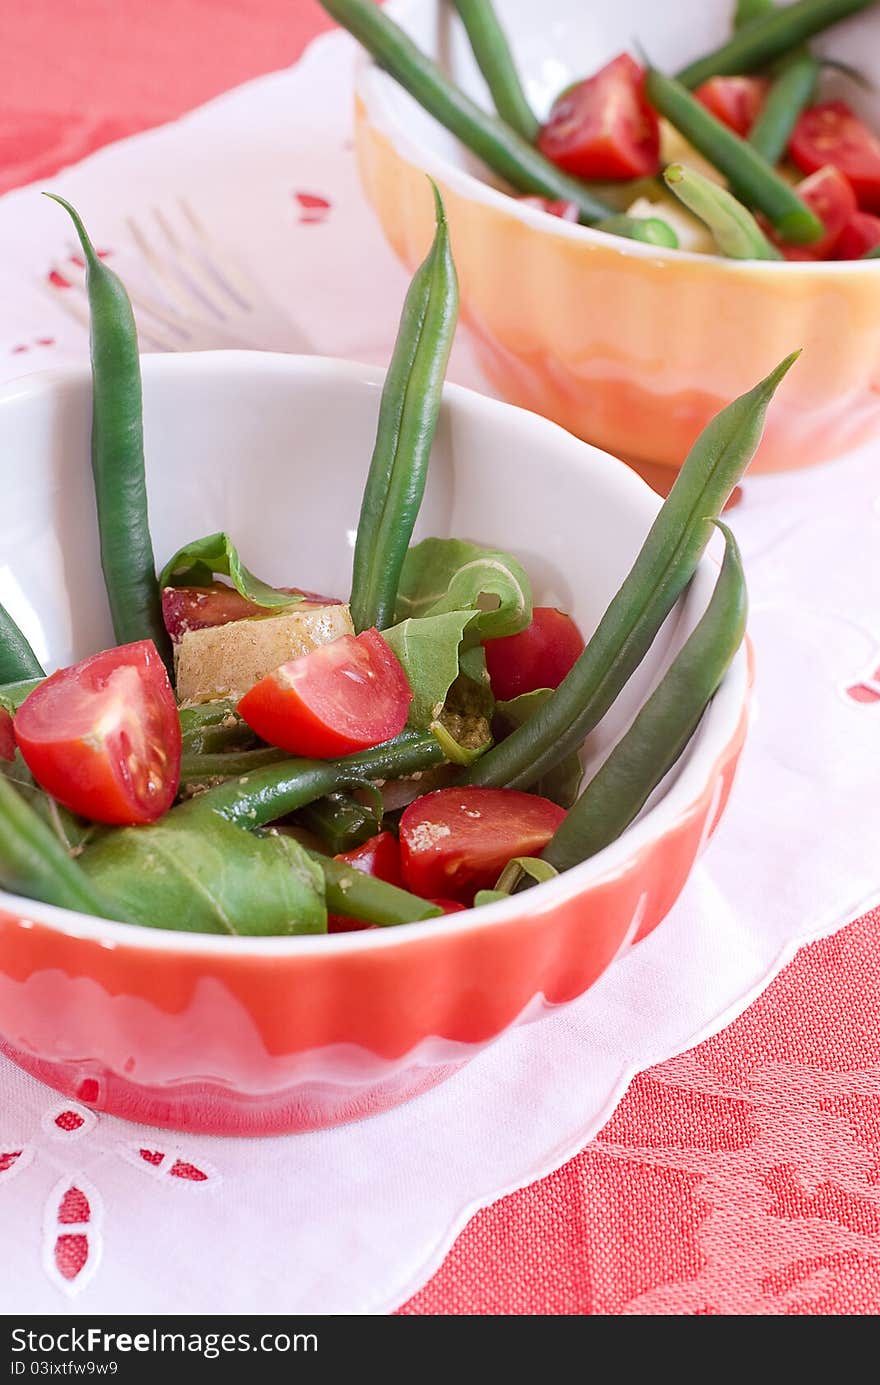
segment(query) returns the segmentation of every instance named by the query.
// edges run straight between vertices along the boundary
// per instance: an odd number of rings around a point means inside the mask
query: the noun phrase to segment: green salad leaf
[[[251,833],[212,813],[186,815],[181,810],[150,826],[118,829],[83,850],[78,863],[103,896],[120,907],[121,915],[142,925],[184,931],[237,935],[287,935],[326,932],[323,872],[297,840],[277,832]]]
[[[87,842],[106,829],[77,816],[61,805],[38,785],[25,764],[20,752],[16,752],[15,760],[11,761],[0,760],[0,773],[18,790],[29,805],[54,833],[63,847],[75,856]]]
[[[237,593],[256,604],[268,608],[289,607],[303,600],[300,594],[281,591],[262,582],[242,562],[235,546],[226,532],[218,532],[183,546],[166,564],[159,577],[160,589],[170,586],[205,586],[211,583],[215,575],[229,576]]]
[[[396,622],[468,610],[476,612],[475,629],[480,639],[494,638],[518,633],[530,623],[532,611],[532,595],[529,580],[520,563],[508,553],[484,548],[464,540],[429,538],[409,549],[402,569],[396,613]]]
[[[41,678],[34,678],[0,685],[0,707],[12,717],[32,691],[45,680]]]
[[[545,774],[532,787],[533,792],[551,800],[567,810],[576,800],[583,775],[583,771],[578,753],[572,752]],[[552,689],[538,689],[506,701],[499,701],[496,705],[493,726],[497,740],[501,740],[526,721],[552,694]]]
[[[459,676],[459,650],[466,631],[476,622],[477,612],[473,610],[457,610],[416,618],[409,618],[381,632],[403,667],[413,693],[408,724],[424,730],[438,718],[445,705],[449,691]]]

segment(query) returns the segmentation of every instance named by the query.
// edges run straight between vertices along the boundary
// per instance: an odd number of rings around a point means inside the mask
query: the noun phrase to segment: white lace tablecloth
[[[7,1312],[385,1312],[424,1283],[474,1209],[560,1165],[602,1126],[634,1073],[691,1046],[742,1011],[803,941],[832,931],[878,898],[876,782],[880,751],[880,446],[808,473],[749,479],[732,519],[747,561],[758,672],[755,720],[728,814],[684,896],[661,928],[614,967],[584,999],[501,1040],[448,1083],[383,1117],[328,1132],[256,1141],[192,1137],[138,1127],[70,1104],[2,1060],[0,1064],[0,1214],[7,1250],[0,1265],[0,1306]],[[181,195],[261,282],[278,307],[261,332],[266,345],[283,349],[305,333],[314,351],[374,361],[387,360],[407,279],[384,244],[358,186],[350,137],[352,44],[339,34],[317,41],[297,67],[250,83],[174,124],[106,148],[51,184],[77,203],[93,233],[125,269],[132,256],[124,216],[173,205]],[[47,276],[73,249],[62,213],[29,187],[0,199],[0,379],[86,355],[87,337],[47,290]],[[452,358],[451,378],[483,388],[463,335]]]

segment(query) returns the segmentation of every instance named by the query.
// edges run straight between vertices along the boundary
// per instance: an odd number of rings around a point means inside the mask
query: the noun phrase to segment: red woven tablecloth
[[[873,913],[829,940],[806,948],[741,1020],[704,1045],[638,1077],[598,1140],[552,1176],[499,1202],[473,1218],[433,1280],[401,1310],[407,1313],[873,1313],[880,1309],[880,998],[880,913]],[[4,16],[4,85],[0,103],[0,191],[47,175],[105,143],[170,119],[245,79],[294,62],[308,41],[330,23],[313,0],[158,0],[143,8],[101,0],[31,0]]]

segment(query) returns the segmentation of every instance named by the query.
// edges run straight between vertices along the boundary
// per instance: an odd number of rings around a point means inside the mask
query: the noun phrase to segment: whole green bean
[[[652,68],[646,75],[646,95],[657,111],[668,119],[682,135],[730,181],[732,191],[744,201],[764,212],[783,237],[799,244],[815,241],[824,233],[823,224],[797,194],[753,148],[714,116],[680,83]]]
[[[770,242],[753,216],[732,194],[695,170],[674,163],[666,168],[663,175],[666,185],[693,214],[700,218],[712,233],[719,248],[723,254],[732,258],[778,260],[783,258],[777,247]]]
[[[196,738],[207,728],[212,728],[231,722],[239,723],[241,719],[237,715],[235,702],[228,700],[217,700],[190,706],[181,706],[178,711],[183,739]]]
[[[172,811],[187,814],[213,812],[243,827],[251,829],[268,824],[328,794],[375,779],[399,778],[444,762],[444,754],[436,739],[428,732],[405,731],[393,741],[334,761],[292,759],[216,786]]]
[[[118,913],[102,899],[101,895],[67,853],[53,832],[8,781],[0,774],[0,886],[9,892],[99,917],[118,917]]]
[[[542,858],[561,871],[584,861],[617,839],[636,817],[650,795],[683,753],[743,639],[747,609],[746,586],[736,541],[725,525],[719,525],[725,537],[725,557],[707,609],[659,684],[577,800],[543,852]]]
[[[738,30],[750,24],[755,20],[764,16],[774,9],[774,0],[737,0],[733,22],[734,31]]]
[[[443,916],[442,908],[375,877],[370,876],[343,862],[339,862],[311,850],[308,855],[318,863],[324,873],[326,905],[329,912],[361,920],[381,926],[396,926]]]
[[[807,48],[802,48],[785,57],[779,65],[761,110],[746,140],[769,164],[774,165],[784,156],[794,127],[801,113],[812,101],[818,80],[820,65]]]
[[[839,21],[872,5],[877,0],[797,0],[792,4],[776,9],[740,27],[730,40],[711,53],[685,67],[677,75],[678,81],[690,88],[695,88],[714,75],[737,75],[760,69],[809,38]]]
[[[448,79],[435,62],[422,53],[405,32],[373,0],[319,0],[323,8],[367,49],[378,63],[434,117],[490,167],[520,192],[542,195],[550,199],[570,201],[578,207],[581,221],[588,225],[613,213],[613,209],[596,198],[582,182],[563,173],[536,149],[502,121],[484,111]]]
[[[90,313],[93,399],[91,451],[103,571],[116,641],[121,644],[151,638],[168,665],[172,664],[170,642],[162,619],[160,597],[149,528],[143,444],[142,392],[136,327],[128,295],[120,279],[97,255],[77,211],[64,199],[54,194],[46,194],[65,208],[73,221],[87,265],[87,285]]]
[[[307,806],[297,814],[296,822],[321,840],[326,851],[332,856],[352,850],[381,831],[380,815],[376,807],[369,806],[346,794],[334,793]]]
[[[497,111],[502,120],[526,140],[533,143],[540,128],[540,123],[531,108],[521,82],[507,38],[495,12],[492,0],[453,0],[466,31],[477,63],[485,79]]]
[[[0,683],[5,684],[27,680],[39,679],[45,675],[40,663],[26,638],[4,607],[0,603]]]
[[[726,407],[706,426],[694,444],[633,565],[579,659],[553,694],[520,726],[466,771],[465,783],[527,788],[569,753],[580,748],[587,734],[598,724],[648,650],[662,624],[691,577],[713,530],[714,520],[747,467],[760,440],[766,410],[776,388],[799,354],[795,352],[780,363],[761,383]]]
[[[273,747],[263,746],[255,749],[216,751],[184,750],[181,760],[180,784],[192,785],[220,779],[236,778],[290,760],[288,753]]]
[[[382,630],[393,623],[400,575],[424,493],[430,454],[439,414],[443,382],[458,315],[458,288],[442,200],[435,186],[436,232],[429,254],[415,274],[407,294],[396,341],[381,400],[376,440],[361,506],[353,564],[351,616],[357,632],[374,626]]]
[[[652,217],[634,217],[624,214],[618,214],[596,223],[594,229],[607,232],[611,234],[667,248],[679,248],[679,242],[675,232],[663,219]]]

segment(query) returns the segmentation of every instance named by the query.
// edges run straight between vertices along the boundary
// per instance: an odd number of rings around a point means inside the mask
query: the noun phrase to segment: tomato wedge
[[[402,888],[403,880],[399,844],[393,833],[384,831],[367,840],[358,847],[336,856],[335,860],[348,863],[361,872]],[[328,913],[328,931],[332,933],[363,930],[376,926],[365,921]]]
[[[539,133],[537,143],[544,156],[567,171],[584,178],[615,180],[657,174],[660,166],[660,121],[644,95],[644,70],[626,53],[622,53],[595,74],[564,91],[554,103],[548,120]]]
[[[537,195],[523,195],[518,200],[523,204],[569,222],[575,223],[579,222],[579,210],[575,203],[564,200],[553,200]]]
[[[253,686],[238,703],[238,712],[262,739],[293,754],[328,759],[372,747],[400,734],[405,725],[412,693],[403,670],[393,651],[374,628],[355,636],[346,635],[282,665]]]
[[[141,641],[100,653],[52,675],[29,695],[14,717],[14,729],[20,750],[36,781],[63,805],[83,816],[102,823],[134,825],[155,821],[171,806],[179,784],[181,735],[177,704],[164,666],[152,641]]]
[[[16,744],[12,717],[4,708],[0,708],[0,760],[12,761],[15,756]]]
[[[584,649],[584,640],[577,626],[570,616],[554,608],[535,607],[530,625],[518,634],[485,642],[486,661],[493,693],[498,700],[506,700],[540,688],[556,688],[570,670]]]
[[[805,179],[796,188],[801,198],[819,218],[825,227],[825,233],[819,240],[806,247],[789,246],[780,241],[776,236],[772,237],[781,248],[787,259],[816,260],[829,258],[833,253],[843,230],[857,210],[856,196],[849,181],[835,166],[827,165]]]
[[[856,116],[845,102],[836,100],[811,107],[800,116],[794,129],[788,151],[801,171],[812,173],[829,164],[837,168],[849,179],[860,207],[870,212],[880,212],[880,138]]]
[[[870,250],[880,244],[880,217],[857,211],[851,217],[837,241],[834,250],[834,258],[844,260],[860,259]]]
[[[503,868],[512,857],[538,855],[566,815],[564,810],[549,800],[516,790],[465,786],[438,790],[417,800],[407,808],[400,819],[400,844],[404,879],[410,891],[430,899],[450,899],[470,905],[477,890],[494,887]]]
[[[770,83],[766,78],[751,76],[717,76],[709,79],[696,89],[693,94],[716,118],[742,137],[748,135],[762,108]]]
[[[289,608],[284,607],[266,608],[253,603],[225,583],[215,582],[205,587],[166,587],[162,593],[162,610],[165,627],[176,644],[188,631],[217,626],[247,618],[277,615]],[[339,599],[290,588],[291,595],[302,595],[306,600],[299,604],[300,610],[305,605],[323,606],[341,604]]]

